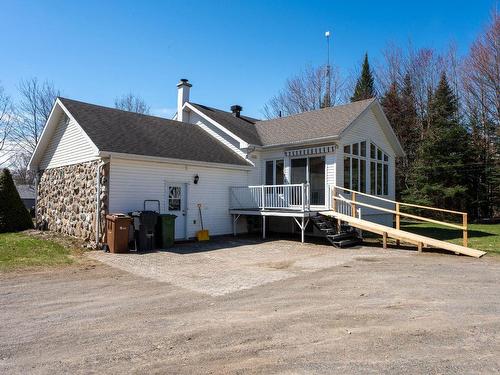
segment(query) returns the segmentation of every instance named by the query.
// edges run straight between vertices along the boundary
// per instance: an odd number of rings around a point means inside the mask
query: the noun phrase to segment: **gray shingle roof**
[[[248,143],[256,145],[265,146],[283,144],[291,144],[321,138],[338,136],[348,126],[376,99],[370,99],[322,109],[269,120],[259,120],[242,116],[238,119],[232,113],[194,103],[190,103],[196,108],[217,122]]]
[[[261,145],[261,142],[255,126],[253,125],[260,120],[245,116],[236,117],[232,113],[190,102],[190,104],[206,115],[226,128],[234,134],[248,143],[255,145]]]
[[[263,145],[291,144],[321,138],[337,136],[359,116],[375,99],[370,99],[342,105],[316,110],[270,120],[256,122],[255,125],[261,141]]]
[[[249,166],[249,163],[197,126],[172,120],[95,105],[64,98],[59,98],[63,104],[69,111],[100,151],[102,151],[179,159]]]

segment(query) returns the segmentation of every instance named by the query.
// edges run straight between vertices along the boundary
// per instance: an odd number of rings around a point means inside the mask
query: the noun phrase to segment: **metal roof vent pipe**
[[[233,105],[230,107],[232,114],[236,117],[240,117],[240,114],[243,109],[242,106],[238,105]]]

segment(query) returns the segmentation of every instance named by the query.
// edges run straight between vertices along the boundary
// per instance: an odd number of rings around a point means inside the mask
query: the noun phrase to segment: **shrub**
[[[14,184],[11,173],[8,169],[4,169],[0,174],[0,233],[7,232],[13,232],[33,228],[33,224],[29,212],[25,207]]]

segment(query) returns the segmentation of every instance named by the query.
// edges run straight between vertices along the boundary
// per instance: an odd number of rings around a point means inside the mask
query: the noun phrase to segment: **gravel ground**
[[[123,271],[131,266],[129,261],[120,261],[120,269],[94,261],[79,266],[39,272],[0,274],[0,373],[45,373],[215,373],[325,373],[400,373],[405,374],[428,373],[500,373],[500,256],[488,256],[478,259],[451,255],[365,248],[338,250],[327,246],[278,241],[259,244],[242,241],[227,244],[232,249],[209,249],[186,245],[176,248],[176,252],[135,257],[150,259],[151,277],[137,276],[148,267],[138,267],[136,273]],[[239,269],[243,279],[235,288],[230,286]],[[111,259],[112,255],[94,253],[95,256]],[[171,274],[162,277],[160,271]]]

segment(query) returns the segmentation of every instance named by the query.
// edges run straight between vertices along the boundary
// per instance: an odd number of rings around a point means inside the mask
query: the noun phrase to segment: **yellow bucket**
[[[209,234],[208,230],[201,230],[197,232],[197,237],[198,241],[205,241],[209,240]]]

